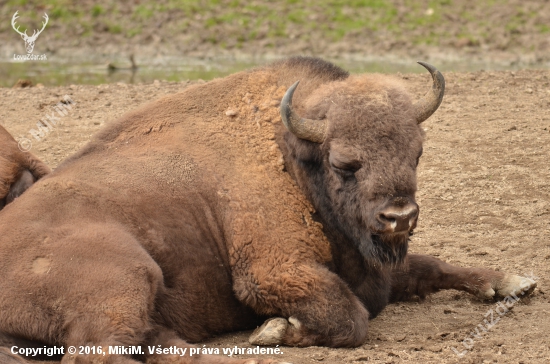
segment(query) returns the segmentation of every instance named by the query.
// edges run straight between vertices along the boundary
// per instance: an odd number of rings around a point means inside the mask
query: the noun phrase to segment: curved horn
[[[300,82],[297,81],[287,90],[281,102],[280,111],[283,122],[287,129],[296,136],[301,139],[304,139],[316,143],[320,143],[324,142],[327,125],[326,121],[315,120],[302,118],[295,114],[292,108],[292,99],[294,92]]]
[[[413,105],[414,108],[415,118],[418,124],[422,123],[424,121],[429,117],[437,110],[441,103],[443,98],[445,87],[445,80],[442,74],[433,66],[424,62],[417,62],[429,71],[433,80],[433,85],[431,90],[420,100]]]

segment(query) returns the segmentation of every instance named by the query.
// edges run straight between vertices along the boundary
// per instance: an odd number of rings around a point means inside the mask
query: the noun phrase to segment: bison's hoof
[[[500,297],[513,296],[522,296],[529,295],[536,288],[537,284],[533,279],[514,275],[506,275],[505,277],[496,288],[496,295]]]
[[[271,346],[281,344],[284,335],[290,322],[283,318],[273,318],[268,320],[261,326],[255,330],[252,334],[249,339],[250,344],[254,345]]]
[[[520,298],[529,295],[536,288],[537,284],[533,279],[514,275],[507,274],[502,280],[493,283],[491,287],[487,290],[479,293],[478,296],[483,299],[500,298],[510,296],[516,296]]]

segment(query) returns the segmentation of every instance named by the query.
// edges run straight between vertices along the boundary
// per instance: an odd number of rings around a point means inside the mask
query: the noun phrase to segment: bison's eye
[[[351,169],[346,169],[338,168],[334,166],[331,166],[333,170],[345,180],[355,179],[355,172],[359,169],[355,168]]]
[[[361,166],[349,165],[341,166],[331,165],[332,168],[336,171],[340,173],[347,173],[354,174],[360,167]]]
[[[331,160],[331,167],[333,170],[344,178],[353,177],[356,171],[357,172],[361,167],[361,165],[357,162],[352,162],[344,163],[340,161],[336,162],[335,162]]]
[[[359,160],[335,150],[330,152],[329,158],[329,162],[332,169],[338,174],[345,179],[353,177],[355,173],[361,168],[361,164]]]

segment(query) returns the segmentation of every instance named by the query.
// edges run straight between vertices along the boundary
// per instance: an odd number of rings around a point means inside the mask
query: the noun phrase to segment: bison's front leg
[[[251,266],[247,274],[236,277],[234,286],[237,296],[241,301],[255,309],[259,314],[280,317],[269,320],[252,334],[250,342],[256,345],[275,345],[304,346],[319,345],[335,347],[344,347],[357,346],[363,343],[366,337],[369,314],[365,307],[340,278],[320,264],[314,262],[294,261],[290,260],[280,264],[274,260],[270,262],[266,262],[261,266]]]
[[[483,268],[465,268],[453,266],[431,256],[410,254],[405,265],[392,271],[392,288],[390,300],[393,302],[397,301],[408,300],[416,296],[423,298],[427,295],[445,289],[454,289],[469,292],[483,299],[489,299],[494,297],[521,296],[532,292],[536,286],[536,282],[531,279]]]

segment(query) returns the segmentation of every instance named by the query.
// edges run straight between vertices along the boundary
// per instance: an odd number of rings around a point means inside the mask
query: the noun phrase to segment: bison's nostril
[[[378,216],[378,220],[386,225],[388,225],[394,228],[396,227],[397,223],[396,219],[387,215],[383,213],[380,213]]]
[[[402,232],[411,230],[415,226],[418,215],[418,208],[416,204],[409,203],[404,206],[398,206],[392,205],[383,209],[383,210],[378,213],[377,218],[378,222],[382,224],[384,232]]]

